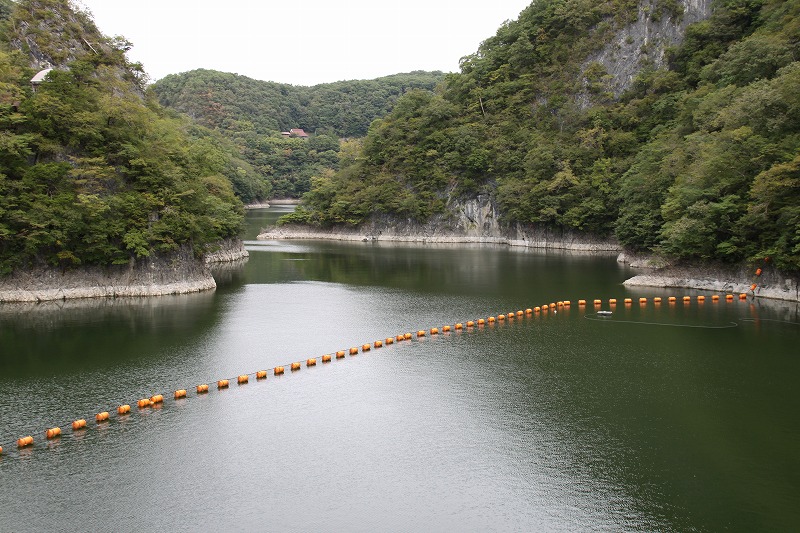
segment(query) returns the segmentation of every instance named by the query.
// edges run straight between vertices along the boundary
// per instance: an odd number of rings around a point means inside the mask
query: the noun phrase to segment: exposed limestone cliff
[[[625,281],[624,285],[630,287],[688,288],[738,294],[745,293],[759,297],[800,302],[800,281],[783,275],[768,265],[763,268],[763,272],[759,276],[755,276],[755,267],[715,265],[669,265],[663,258],[640,256],[633,257],[623,253],[618,257],[618,261],[648,270]],[[751,284],[756,284],[755,292],[751,291]]]
[[[184,294],[215,289],[216,283],[209,268],[210,263],[241,261],[249,255],[239,240],[231,239],[220,243],[201,259],[196,258],[188,247],[173,253],[147,258],[130,264],[103,267],[95,266],[66,270],[50,267],[38,267],[16,272],[9,276],[0,278],[0,302],[32,302],[82,298],[158,296],[172,294]]]
[[[503,227],[499,222],[497,205],[489,195],[481,195],[468,201],[450,202],[448,214],[436,216],[423,225],[410,220],[398,220],[387,217],[377,217],[362,225],[354,228],[339,227],[328,229],[323,229],[304,226],[282,226],[268,229],[257,237],[262,240],[277,239],[325,239],[355,241],[386,241],[432,243],[487,243],[536,248],[547,248],[589,252],[617,252],[621,249],[618,243],[611,239],[593,236],[567,229],[549,228],[517,225],[510,228]]]
[[[673,10],[666,7],[672,3],[656,0],[645,0],[640,2],[635,22],[621,29],[610,43],[601,50],[589,56],[583,66],[584,72],[591,64],[600,64],[608,75],[605,85],[614,97],[618,97],[626,90],[630,88],[636,75],[645,67],[658,69],[666,66],[665,61],[665,52],[668,47],[679,44],[683,39],[688,25],[710,18],[712,0],[675,0]],[[589,100],[587,95],[583,95],[580,100],[583,106],[588,106]]]

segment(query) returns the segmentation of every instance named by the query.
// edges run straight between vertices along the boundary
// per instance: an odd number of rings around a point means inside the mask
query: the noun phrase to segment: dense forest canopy
[[[262,186],[250,165],[239,158],[232,144],[217,134],[164,109],[145,92],[142,66],[128,62],[125,53],[131,44],[119,37],[110,38],[100,33],[88,15],[76,9],[69,0],[0,0],[0,274],[37,263],[58,266],[121,264],[189,245],[199,254],[209,245],[239,232],[243,218],[242,204],[233,192]],[[53,68],[35,88],[30,79],[46,66]]]
[[[656,68],[645,51],[634,83],[620,95],[615,95],[605,66],[587,59],[611,43],[620,30],[639,16],[680,21],[684,5],[678,0],[639,2],[632,0],[537,0],[480,46],[478,51],[462,60],[460,73],[449,75],[437,92],[411,91],[398,100],[389,116],[373,123],[361,147],[344,156],[339,172],[316,177],[302,209],[286,220],[321,225],[358,224],[379,213],[421,221],[446,210],[448,202],[488,191],[497,201],[505,224],[543,224],[615,237],[630,249],[656,251],[678,258],[737,262],[770,256],[784,271],[800,272],[800,62],[800,0],[714,0],[711,17],[690,26],[681,44],[666,50],[666,68]]]
[[[364,137],[372,121],[386,115],[400,96],[413,89],[431,91],[445,76],[440,72],[414,72],[389,76],[371,80],[352,80],[306,87],[256,80],[241,75],[199,69],[189,72],[167,76],[150,86],[162,105],[184,113],[201,125],[219,132],[231,141],[269,186],[273,197],[299,197],[309,190],[312,177],[324,175],[338,169],[338,139]],[[284,138],[281,133],[294,128],[303,129],[311,135],[309,142],[296,138]]]

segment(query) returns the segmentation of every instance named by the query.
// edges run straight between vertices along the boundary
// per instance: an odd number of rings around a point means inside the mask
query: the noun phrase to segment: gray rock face
[[[537,248],[547,248],[589,252],[618,252],[621,248],[616,241],[569,230],[516,225],[510,228],[501,227],[497,206],[489,195],[480,195],[476,198],[465,201],[450,201],[448,214],[436,216],[423,225],[410,220],[399,220],[389,217],[379,217],[357,228],[344,228],[322,229],[299,226],[285,226],[269,229],[257,237],[262,240],[279,239],[325,239],[355,241],[381,241],[439,243],[476,243],[499,244]]]
[[[649,272],[636,275],[623,283],[626,287],[686,288],[691,289],[717,291],[721,293],[746,294],[758,297],[800,302],[800,281],[786,276],[776,270],[770,265],[766,265],[760,275],[755,275],[755,268],[742,265],[734,266],[710,265],[671,265],[664,262],[663,258],[644,255],[633,256],[622,253],[618,258],[619,262],[629,263],[633,267],[648,268]],[[755,291],[750,290],[753,284],[757,285]]]
[[[659,7],[659,2],[655,0],[644,0],[639,3],[636,21],[618,32],[612,42],[598,52],[589,56],[583,66],[583,71],[594,62],[602,65],[610,77],[605,84],[614,97],[618,97],[626,90],[630,88],[636,75],[646,66],[658,69],[665,66],[665,49],[681,42],[689,25],[707,19],[711,14],[712,0],[677,0],[676,4],[683,7],[683,12],[679,15]],[[589,97],[584,95],[580,100],[584,107],[589,105]]]
[[[50,267],[38,267],[14,272],[11,276],[0,278],[0,302],[33,302],[82,298],[158,296],[172,294],[184,294],[215,289],[216,283],[208,267],[210,263],[240,261],[248,255],[239,239],[231,239],[220,243],[201,260],[195,257],[188,247],[173,253],[152,257],[126,265],[116,265],[104,267],[96,266],[68,270]]]

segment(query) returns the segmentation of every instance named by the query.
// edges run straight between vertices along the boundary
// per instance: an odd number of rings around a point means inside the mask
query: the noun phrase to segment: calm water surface
[[[495,247],[396,246],[362,243],[246,241],[252,256],[243,267],[216,272],[219,288],[211,293],[150,299],[0,306],[0,481],[0,531],[85,530],[412,531],[562,530],[691,531],[787,531],[800,529],[800,432],[797,385],[800,374],[800,318],[797,305],[762,301],[617,307],[612,317],[603,320],[575,305],[579,299],[667,296],[672,292],[624,289],[620,283],[633,272],[608,257],[566,255]],[[408,332],[519,310],[569,298],[574,304],[567,310],[397,344],[282,376],[237,387],[234,377]],[[280,213],[278,208],[249,213],[248,240]],[[160,393],[168,397],[161,408],[137,411],[135,400]],[[58,425],[65,429],[62,438],[47,443],[43,430]],[[68,424],[76,418],[89,418],[89,429],[73,434]],[[35,447],[17,451],[15,439],[32,433]],[[111,422],[97,427],[92,416],[111,409]],[[212,383],[221,378],[234,378],[229,390],[217,391]],[[130,416],[116,417],[116,405],[134,404]],[[192,387],[211,382],[211,393],[198,397]],[[177,388],[191,389],[186,400],[171,400]]]

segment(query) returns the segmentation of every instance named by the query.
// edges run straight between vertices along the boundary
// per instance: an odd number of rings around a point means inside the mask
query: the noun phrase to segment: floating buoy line
[[[304,363],[307,368],[345,358],[346,353],[352,356],[395,344],[453,332],[470,331],[503,322],[531,316],[543,316],[572,306],[571,300],[563,300],[512,312],[504,313],[445,326],[418,330],[414,333],[408,332],[372,342],[322,355],[273,367],[269,370],[261,370],[239,375],[235,378],[224,378],[213,382],[219,392],[229,388],[233,379],[240,387],[249,384],[252,376],[257,382],[265,381],[270,372],[275,376],[284,375],[287,367],[293,373],[300,371]],[[90,425],[86,418],[79,418],[63,426],[71,428],[73,435],[87,431],[92,427],[100,427],[112,421],[112,411],[118,419],[165,404],[164,394],[155,394],[135,402],[138,411],[134,411],[131,404],[123,404],[111,410],[98,412],[93,416],[94,426]],[[735,322],[722,325],[688,325],[609,319],[617,305],[618,299],[610,298],[607,303],[611,310],[602,310],[603,300],[578,300],[577,305],[581,308],[592,306],[597,309],[596,316],[600,318],[584,315],[585,319],[619,323],[630,323],[650,325],[664,325],[713,329],[724,329],[738,326]],[[175,401],[187,399],[190,390],[194,390],[196,396],[208,394],[210,389],[209,383],[203,383],[190,388],[177,390],[171,395]],[[42,432],[43,439],[47,442],[63,438],[62,426],[53,426]],[[29,449],[35,446],[36,440],[32,434],[17,439],[16,446],[19,450]],[[737,296],[727,293],[723,299],[729,303],[737,300],[747,300],[748,293],[742,293]],[[622,300],[624,307],[631,307],[634,303],[633,298],[626,298]],[[648,306],[649,299],[643,297],[638,299],[639,307]],[[694,298],[698,305],[706,302],[706,296],[700,295]],[[664,301],[661,297],[654,297],[651,302],[658,307]],[[676,305],[678,300],[672,295],[665,300],[670,305]],[[691,305],[691,296],[684,296],[681,301],[685,305]],[[715,303],[721,300],[720,295],[712,295],[710,299]],[[4,447],[0,445],[0,457],[4,454]],[[14,447],[13,442],[5,448]]]

